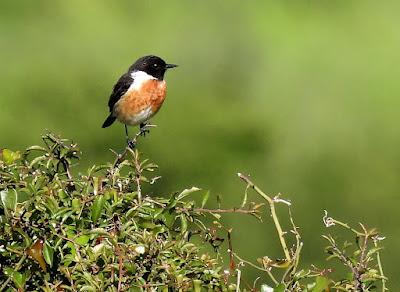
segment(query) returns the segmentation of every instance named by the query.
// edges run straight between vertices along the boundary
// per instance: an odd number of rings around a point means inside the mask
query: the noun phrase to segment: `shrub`
[[[128,148],[111,163],[91,167],[86,174],[74,175],[73,169],[81,154],[76,144],[48,133],[43,138],[44,146],[32,146],[22,153],[3,149],[0,153],[0,291],[31,291],[35,290],[54,291],[237,291],[326,291],[330,289],[344,291],[369,291],[375,287],[385,290],[385,280],[379,254],[381,238],[375,230],[369,230],[362,225],[359,231],[325,214],[324,222],[327,227],[335,225],[349,230],[356,238],[355,244],[346,243],[342,247],[332,235],[324,235],[328,243],[327,252],[330,258],[337,258],[349,271],[351,276],[338,280],[331,279],[329,269],[300,268],[300,256],[303,243],[290,212],[290,203],[280,198],[268,196],[252,182],[248,176],[237,174],[247,185],[241,206],[237,208],[221,209],[205,208],[210,192],[204,192],[195,187],[172,194],[169,198],[149,197],[142,190],[144,183],[150,186],[160,178],[154,174],[157,166],[147,160],[141,160],[139,153]],[[243,259],[231,249],[231,230],[223,226],[220,220],[222,214],[229,212],[253,216],[259,219],[263,203],[248,202],[248,189],[253,189],[269,208],[285,258],[281,260],[266,256],[260,258],[254,263]],[[266,277],[259,281],[260,286],[243,288],[241,270],[242,265],[248,265],[265,272]],[[289,218],[292,225],[290,233],[283,232],[275,206],[282,203],[289,207]],[[202,194],[201,202],[197,203],[191,196],[197,193]],[[221,259],[223,254],[227,254],[229,261],[226,265]],[[209,252],[204,247],[205,242],[216,252]],[[224,239],[229,250],[221,248]],[[206,219],[211,216],[212,221]]]

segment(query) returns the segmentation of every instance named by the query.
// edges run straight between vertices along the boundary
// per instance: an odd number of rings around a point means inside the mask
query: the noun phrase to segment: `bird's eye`
[[[155,63],[154,62],[153,66],[156,67],[159,65]]]

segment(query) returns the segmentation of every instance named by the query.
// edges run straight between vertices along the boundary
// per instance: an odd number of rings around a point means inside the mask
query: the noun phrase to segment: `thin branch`
[[[120,249],[117,244],[117,248],[118,262],[119,269],[118,274],[118,290],[116,291],[120,292],[122,289],[122,283],[123,265],[123,257],[120,251]]]
[[[267,195],[257,186],[250,180],[250,178],[240,173],[238,173],[239,178],[246,182],[248,186],[255,190],[256,194],[257,193],[265,199],[268,203],[270,207],[271,215],[273,219],[281,244],[282,247],[286,258],[286,260],[290,262],[292,260],[287,245],[286,241],[284,237],[284,233],[281,226],[278,218],[276,212],[275,207],[274,200]]]
[[[120,154],[111,149],[110,150],[116,155],[116,159],[115,159],[113,164],[113,168],[115,168],[122,162],[129,150],[129,149],[128,145],[121,154],[120,152]]]
[[[381,276],[382,286],[382,292],[384,292],[388,290],[386,287],[386,281],[387,279],[384,274],[379,250],[377,252],[377,261],[379,272]],[[373,241],[375,248],[378,248],[378,240],[379,240],[377,236],[373,238]]]
[[[137,189],[138,202],[141,203],[142,202],[141,185],[140,180],[142,173],[142,171],[139,159],[139,152],[136,150],[134,153],[131,149],[130,151],[132,151],[133,160],[135,168],[135,180],[137,188]]]
[[[354,233],[358,236],[364,236],[364,233],[361,232],[351,227],[346,223],[344,223],[333,218],[328,216],[328,213],[325,209],[325,214],[323,218],[324,225],[327,227],[333,226],[337,224],[345,228]]]
[[[223,209],[217,208],[219,209],[198,208],[177,208],[178,211],[188,212],[205,213],[239,213],[253,215],[258,215],[258,211],[253,209],[235,208]]]
[[[228,245],[228,250],[230,261],[230,262],[229,266],[231,271],[235,271],[234,270],[236,267],[234,260],[233,252],[232,237],[231,239],[232,228],[228,230],[227,229]]]
[[[121,163],[128,152],[133,150],[136,148],[132,148],[132,150],[128,145],[121,154],[119,154],[116,152],[110,149],[116,156],[116,158],[113,164],[113,166],[114,168],[118,166]],[[150,131],[147,129],[157,127],[157,125],[150,124],[146,124],[137,132],[132,140],[131,140],[134,146],[135,145],[137,144],[137,140],[140,136],[144,136],[146,132]]]
[[[240,269],[236,269],[237,273],[237,279],[236,288],[236,292],[240,292],[240,288],[241,276],[241,271]]]
[[[261,271],[266,272],[274,283],[276,285],[280,284],[279,283],[273,275],[270,270],[262,268],[263,267],[258,266],[253,263],[249,261],[245,260],[237,255],[236,253],[232,252],[232,253],[239,261],[249,265],[250,266]]]

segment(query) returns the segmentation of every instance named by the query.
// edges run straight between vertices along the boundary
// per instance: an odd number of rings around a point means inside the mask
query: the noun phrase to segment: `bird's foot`
[[[129,148],[133,150],[134,149],[136,148],[136,141],[128,139],[127,140],[127,144]]]
[[[139,135],[144,137],[151,131],[147,128],[151,127],[151,125],[145,123],[141,123],[140,126],[140,130]]]

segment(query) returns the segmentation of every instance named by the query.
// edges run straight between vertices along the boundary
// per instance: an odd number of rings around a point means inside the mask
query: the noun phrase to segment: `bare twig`
[[[351,227],[346,223],[344,223],[333,218],[328,216],[328,212],[325,210],[324,209],[325,216],[324,214],[323,220],[324,224],[326,227],[330,227],[336,225],[336,224],[341,226],[351,231],[357,235],[358,236],[362,236],[365,234]]]
[[[276,285],[280,284],[279,283],[273,275],[269,269],[265,269],[249,261],[245,260],[236,254],[237,253],[232,252],[232,253],[239,261],[249,265],[250,266],[256,269],[267,273],[268,275],[274,283]]]
[[[257,216],[259,212],[257,210],[253,209],[235,208],[224,209],[218,208],[218,209],[198,208],[177,208],[177,210],[185,212],[212,213],[236,213],[247,214]]]
[[[377,261],[379,272],[381,277],[382,287],[382,292],[384,292],[388,290],[386,287],[386,281],[387,279],[385,275],[384,274],[382,265],[381,260],[380,253],[381,252],[377,251]],[[378,248],[378,242],[379,240],[383,240],[385,238],[380,238],[377,236],[373,237],[373,239],[372,237],[375,248]]]
[[[138,201],[140,203],[142,202],[141,185],[140,181],[142,173],[142,170],[141,165],[139,159],[139,153],[136,149],[135,151],[129,149],[132,153],[133,161],[135,168],[135,182],[137,187],[137,191]]]
[[[265,199],[268,203],[270,207],[271,215],[273,219],[280,241],[286,259],[289,263],[292,260],[287,245],[286,241],[284,237],[284,233],[281,226],[275,210],[275,202],[272,198],[267,195],[257,186],[250,180],[250,178],[240,173],[238,173],[239,178],[246,182],[250,188],[254,189],[256,193],[257,193]]]
[[[109,150],[111,151],[116,155],[116,159],[115,159],[113,164],[113,168],[116,168],[123,160],[128,152],[130,148],[127,146],[122,153],[118,153],[111,149]]]
[[[232,239],[231,237],[232,229],[228,229],[230,230],[227,230],[228,244],[228,250],[230,261],[230,262],[229,266],[231,271],[235,271],[234,270],[236,267],[234,260],[233,251]]]
[[[286,279],[286,278],[289,274],[292,275],[292,279],[295,274],[299,263],[301,250],[303,246],[303,244],[301,241],[301,237],[299,232],[298,231],[298,227],[295,225],[290,207],[289,209],[289,215],[290,221],[292,225],[292,229],[291,232],[295,235],[296,239],[296,244],[295,249],[291,252],[293,253],[292,257],[292,261],[291,265],[284,274],[282,278],[282,281]]]
[[[240,290],[241,275],[241,271],[240,269],[236,269],[237,273],[237,279],[236,288],[236,292],[239,292]]]

